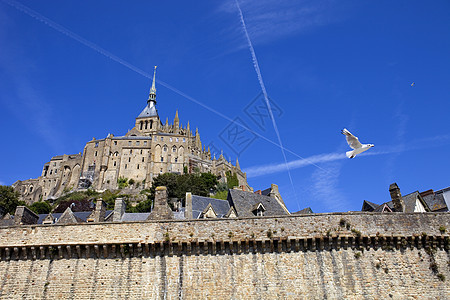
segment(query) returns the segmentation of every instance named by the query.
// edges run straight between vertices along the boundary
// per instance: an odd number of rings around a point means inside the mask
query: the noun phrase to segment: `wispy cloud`
[[[245,15],[249,33],[254,43],[264,43],[272,41],[279,38],[308,31],[314,28],[338,21],[341,17],[336,12],[337,8],[340,7],[336,1],[314,0],[291,1],[287,0],[262,0],[258,1],[244,0],[239,1]],[[233,1],[227,1],[218,9],[222,12],[229,13],[236,13],[236,8]],[[238,33],[231,27],[229,35],[235,35]]]
[[[314,192],[310,194],[313,198],[308,201],[312,202],[319,201],[323,206],[327,208],[327,211],[331,211],[333,212],[346,210],[347,207],[349,207],[347,198],[339,188],[339,179],[341,171],[342,166],[342,162],[335,161],[333,162],[326,163],[326,167],[327,171],[316,169],[313,173],[311,177],[313,184],[313,190]]]
[[[255,177],[277,173],[287,171],[287,167],[291,170],[300,168],[316,164],[344,159],[346,159],[345,153],[329,153],[327,154],[321,154],[308,157],[304,159],[300,159],[291,161],[286,163],[280,163],[263,165],[250,167],[245,169],[246,173],[249,178]],[[327,172],[327,170],[322,170],[323,172]]]
[[[245,169],[248,177],[252,178],[286,171],[287,165],[290,170],[306,167],[312,165],[325,163],[348,159],[343,152],[335,152],[333,153],[329,153],[316,155],[301,159],[291,161],[286,164],[283,162],[250,167]],[[391,154],[395,154],[397,155],[403,152],[438,147],[446,145],[450,143],[450,134],[445,134],[436,136],[423,138],[412,141],[408,143],[401,143],[400,145],[392,146],[375,146],[383,150],[368,151],[358,155],[358,158],[370,156],[374,156]],[[320,168],[321,171],[325,173],[329,172],[333,173],[333,170],[324,169]]]
[[[407,131],[408,116],[404,113],[403,108],[403,100],[399,104],[393,117],[394,117],[397,122],[397,126],[395,134],[395,140],[399,148],[401,149],[406,147],[405,141],[406,129]],[[399,154],[398,153],[391,156],[386,160],[387,178],[388,182],[392,182],[395,177],[395,163],[397,159]]]
[[[55,151],[62,151],[64,143],[61,138],[60,130],[51,122],[55,119],[51,108],[42,93],[36,90],[34,80],[36,67],[32,61],[29,61],[19,56],[23,49],[20,43],[11,43],[10,40],[15,34],[9,30],[13,21],[9,18],[2,18],[0,34],[0,42],[2,46],[0,49],[0,69],[6,76],[7,80],[4,84],[3,88],[5,88],[7,83],[8,88],[3,90],[0,100],[0,104],[5,112],[8,112],[16,118],[18,123],[22,124],[32,132],[38,134],[42,140],[46,144]],[[0,15],[4,16],[7,15],[4,11],[0,11]]]

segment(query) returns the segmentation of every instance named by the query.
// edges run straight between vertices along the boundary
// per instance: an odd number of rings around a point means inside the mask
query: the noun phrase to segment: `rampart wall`
[[[217,219],[201,220],[61,225],[33,225],[0,228],[0,299],[7,299],[160,299],[273,299],[450,299],[450,264],[449,243],[450,213],[405,214],[401,213],[382,214],[352,213],[234,219]]]

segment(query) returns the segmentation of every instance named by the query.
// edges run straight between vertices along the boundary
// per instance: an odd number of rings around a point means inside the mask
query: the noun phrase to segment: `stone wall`
[[[149,222],[60,225],[32,225],[0,228],[0,298],[56,298],[89,299],[100,298],[153,299],[157,298],[210,299],[266,299],[271,298],[290,299],[358,299],[362,298],[375,299],[446,299],[450,298],[450,264],[449,243],[450,213],[406,214],[400,213],[384,214],[356,213],[352,214],[332,214],[234,219],[211,219],[191,221],[153,221]]]

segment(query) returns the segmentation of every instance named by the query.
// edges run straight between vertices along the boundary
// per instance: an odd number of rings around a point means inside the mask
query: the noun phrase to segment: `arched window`
[[[148,121],[145,121],[145,129],[149,128],[148,127]]]
[[[150,120],[150,129],[152,129],[153,121],[154,120]]]
[[[144,129],[143,128],[143,121],[141,121],[140,124],[140,130]]]

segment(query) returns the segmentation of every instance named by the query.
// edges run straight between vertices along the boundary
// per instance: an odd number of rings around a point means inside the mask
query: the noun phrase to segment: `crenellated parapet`
[[[118,223],[89,223],[61,225],[35,225],[7,227],[0,228],[0,258],[4,260],[17,259],[100,258],[130,257],[168,255],[225,255],[247,253],[280,253],[341,250],[351,249],[356,251],[375,250],[392,251],[410,249],[438,249],[449,252],[449,232],[442,228],[450,228],[450,216],[446,213],[408,214],[365,214],[319,214],[308,216],[290,216],[227,219],[203,219],[199,220],[130,222]]]

